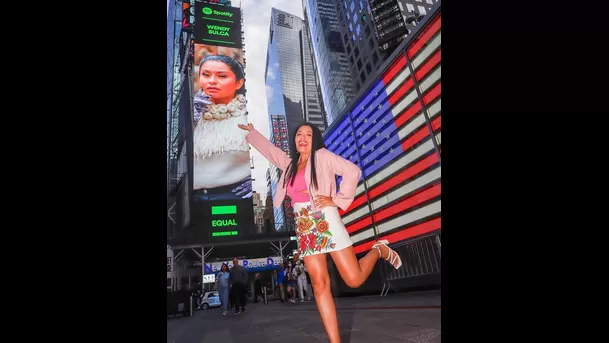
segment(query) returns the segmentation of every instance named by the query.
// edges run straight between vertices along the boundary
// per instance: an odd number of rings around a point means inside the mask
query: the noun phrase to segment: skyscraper
[[[332,123],[342,112],[355,95],[355,91],[341,35],[337,13],[336,0],[303,0],[303,10],[310,36],[311,44],[321,86],[321,91],[327,115],[328,125]]]
[[[316,78],[315,67],[311,54],[308,35],[303,19],[283,11],[273,8],[271,15],[265,76],[271,140],[276,146],[289,154],[289,138],[300,124],[306,120],[316,125],[324,132],[326,124],[323,104],[321,100],[319,83]],[[281,209],[274,209],[274,221],[276,230],[294,230],[294,222],[289,198],[285,198]],[[269,172],[272,196],[275,196],[281,171],[272,165]]]
[[[349,64],[349,68],[353,75],[353,82],[357,92],[386,60],[403,40],[413,29],[417,24],[417,19],[431,10],[431,6],[438,0],[339,0],[338,12],[339,25]]]

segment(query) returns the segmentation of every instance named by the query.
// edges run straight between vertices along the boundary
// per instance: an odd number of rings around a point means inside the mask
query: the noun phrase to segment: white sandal
[[[393,265],[395,269],[399,269],[402,265],[402,262],[400,256],[394,250],[389,247],[388,246],[389,241],[387,240],[378,240],[372,247],[372,248],[377,249],[381,258],[382,258],[382,254],[380,250],[379,246],[383,245],[388,248],[389,254],[388,252],[388,256],[385,260],[389,262]],[[397,258],[397,265],[395,264],[396,260]]]

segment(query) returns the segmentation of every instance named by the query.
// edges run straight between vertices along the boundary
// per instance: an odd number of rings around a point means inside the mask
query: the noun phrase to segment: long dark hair
[[[244,79],[244,72],[243,67],[240,62],[228,56],[222,55],[209,55],[202,59],[199,65],[199,75],[200,75],[203,64],[208,61],[218,61],[223,63],[227,65],[235,75],[237,81]],[[236,94],[245,94],[245,88],[244,84],[241,88],[236,91]]]
[[[221,269],[224,267],[226,267],[226,272],[229,272],[229,269],[227,264],[225,263],[224,262],[221,266],[220,271],[223,272],[225,272]]]
[[[317,126],[305,122],[297,127],[292,134],[290,142],[290,152],[291,162],[287,169],[286,176],[284,180],[284,187],[286,186],[288,181],[293,185],[298,166],[298,162],[300,155],[297,149],[295,140],[296,138],[296,134],[301,127],[306,126],[310,127],[312,130],[312,146],[310,159],[311,163],[311,180],[314,187],[318,189],[318,185],[315,164],[316,151],[322,148],[326,148],[321,131]]]

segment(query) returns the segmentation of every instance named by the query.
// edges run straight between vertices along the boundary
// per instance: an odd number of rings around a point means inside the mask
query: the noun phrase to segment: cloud
[[[269,137],[269,129],[266,87],[264,75],[265,72],[271,13],[271,8],[275,8],[303,18],[302,0],[241,0],[242,4],[245,39],[246,76],[247,78],[246,85],[248,101],[248,119],[264,136]],[[268,161],[253,148],[251,154],[254,160],[254,168],[251,175],[255,180],[253,186],[254,190],[265,197],[267,192],[266,181],[266,171],[269,166]],[[240,7],[240,1],[232,1],[233,6]]]

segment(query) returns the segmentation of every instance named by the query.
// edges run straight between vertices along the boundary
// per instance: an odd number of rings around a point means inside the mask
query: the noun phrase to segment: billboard
[[[247,124],[247,116],[244,63],[242,47],[241,22],[241,13],[239,8],[195,2],[193,78],[193,197],[191,221],[196,227],[207,229],[206,233],[210,238],[213,231],[230,231],[232,236],[240,236],[242,232],[250,232],[254,225],[253,214],[251,168],[250,162],[249,145],[245,139],[247,132],[238,128],[237,124]]]
[[[273,257],[263,258],[249,259],[245,259],[239,260],[239,264],[243,266],[248,272],[256,272],[266,270],[274,269],[278,268],[283,260],[280,256],[275,256]],[[219,272],[221,268],[222,264],[227,264],[231,269],[233,265],[232,260],[230,260],[208,263],[205,263],[204,268],[204,275],[209,274],[215,274]]]

